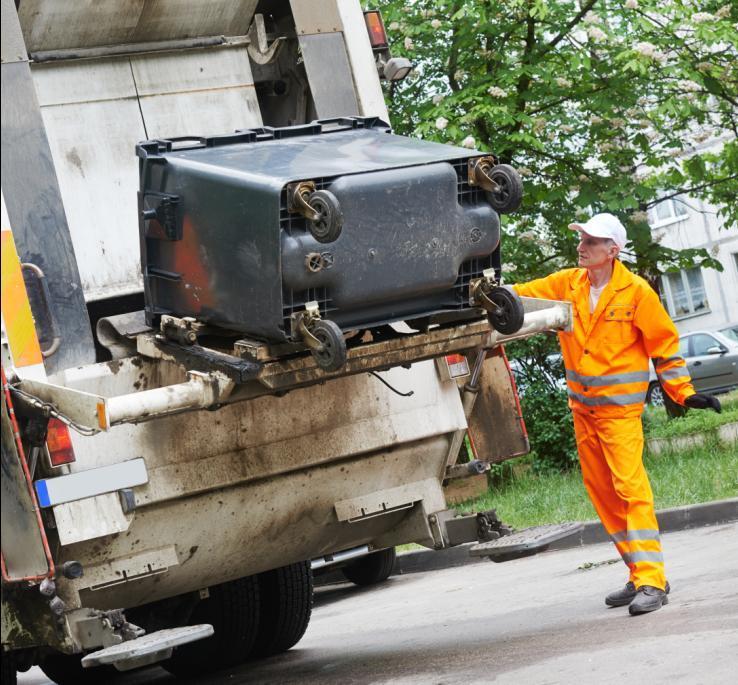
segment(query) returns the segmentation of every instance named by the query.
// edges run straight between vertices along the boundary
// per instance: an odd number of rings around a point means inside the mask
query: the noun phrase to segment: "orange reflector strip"
[[[460,354],[451,354],[445,356],[446,360],[449,365],[454,364],[462,363],[466,361],[465,357]]]
[[[103,430],[108,430],[109,426],[107,416],[106,407],[104,401],[97,402],[97,413],[98,423],[99,427]]]
[[[384,48],[388,47],[388,41],[384,25],[382,19],[380,11],[368,11],[364,13],[366,25],[369,33],[370,42],[372,48]]]
[[[58,419],[52,417],[49,421],[46,441],[52,466],[59,466],[63,464],[67,464],[75,461],[75,456],[69,431],[66,425]]]

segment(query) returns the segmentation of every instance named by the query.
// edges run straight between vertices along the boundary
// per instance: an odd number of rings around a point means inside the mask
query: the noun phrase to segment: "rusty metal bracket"
[[[312,301],[305,304],[305,311],[296,313],[292,315],[292,320],[293,336],[299,337],[302,341],[311,351],[322,352],[325,346],[315,337],[311,331],[312,324],[316,321],[320,319],[319,306],[317,302]]]
[[[197,341],[197,337],[198,327],[196,319],[189,317],[179,318],[167,315],[162,315],[160,325],[161,332],[167,339],[182,345],[194,345]]]
[[[494,269],[484,269],[482,278],[473,279],[469,285],[469,303],[473,306],[479,306],[487,311],[494,312],[500,309],[489,297],[489,293],[491,289],[498,286]]]
[[[308,200],[311,194],[315,192],[315,183],[311,181],[304,181],[287,185],[288,212],[292,213],[296,213],[300,214],[310,221],[318,221],[321,217],[320,213],[311,207]]]
[[[499,192],[500,186],[492,179],[490,174],[492,169],[496,164],[495,158],[491,156],[487,156],[479,158],[471,159],[468,162],[468,182],[470,186],[477,186],[489,192]]]

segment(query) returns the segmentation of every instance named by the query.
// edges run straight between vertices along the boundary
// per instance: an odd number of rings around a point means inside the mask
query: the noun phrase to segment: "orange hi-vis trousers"
[[[638,587],[648,585],[664,590],[666,581],[658,525],[655,515],[652,491],[642,459],[644,439],[640,417],[600,418],[574,410],[574,425],[584,484],[602,523],[630,570],[630,580]]]

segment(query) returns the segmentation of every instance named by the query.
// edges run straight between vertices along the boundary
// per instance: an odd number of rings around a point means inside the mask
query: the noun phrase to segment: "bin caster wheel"
[[[500,287],[495,287],[490,290],[488,297],[497,308],[487,312],[487,317],[491,326],[500,333],[508,335],[516,333],[522,327],[524,320],[524,308],[521,300],[517,293],[506,288]]]
[[[332,321],[320,319],[314,322],[310,328],[310,333],[323,345],[321,350],[313,349],[311,352],[317,363],[320,368],[326,371],[335,371],[341,368],[345,364],[347,352],[346,344],[340,327]]]
[[[319,243],[329,243],[335,241],[341,234],[343,222],[343,217],[338,199],[330,191],[319,190],[310,194],[308,201],[309,206],[318,214],[318,218],[308,222],[310,233]]]
[[[494,166],[488,173],[489,177],[497,184],[499,189],[496,191],[487,191],[486,196],[491,206],[499,213],[510,213],[515,211],[520,206],[523,192],[523,185],[521,177],[515,168],[506,164],[500,164]]]

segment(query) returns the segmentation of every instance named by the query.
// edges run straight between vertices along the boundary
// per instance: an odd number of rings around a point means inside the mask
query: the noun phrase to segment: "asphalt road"
[[[657,684],[716,685],[738,682],[738,523],[664,535],[663,544],[672,591],[670,604],[653,614],[630,618],[626,608],[610,609],[603,604],[604,594],[625,582],[624,568],[610,545],[603,544],[547,553],[502,564],[486,564],[394,577],[381,587],[363,590],[348,584],[318,589],[312,622],[304,639],[289,653],[200,680],[203,685],[238,685],[250,683],[299,683],[304,684],[395,683],[404,685],[496,683],[521,685],[639,683]],[[163,669],[154,668],[117,680],[121,685],[166,684],[176,682]],[[23,685],[45,685],[50,682],[36,669],[18,678]]]

